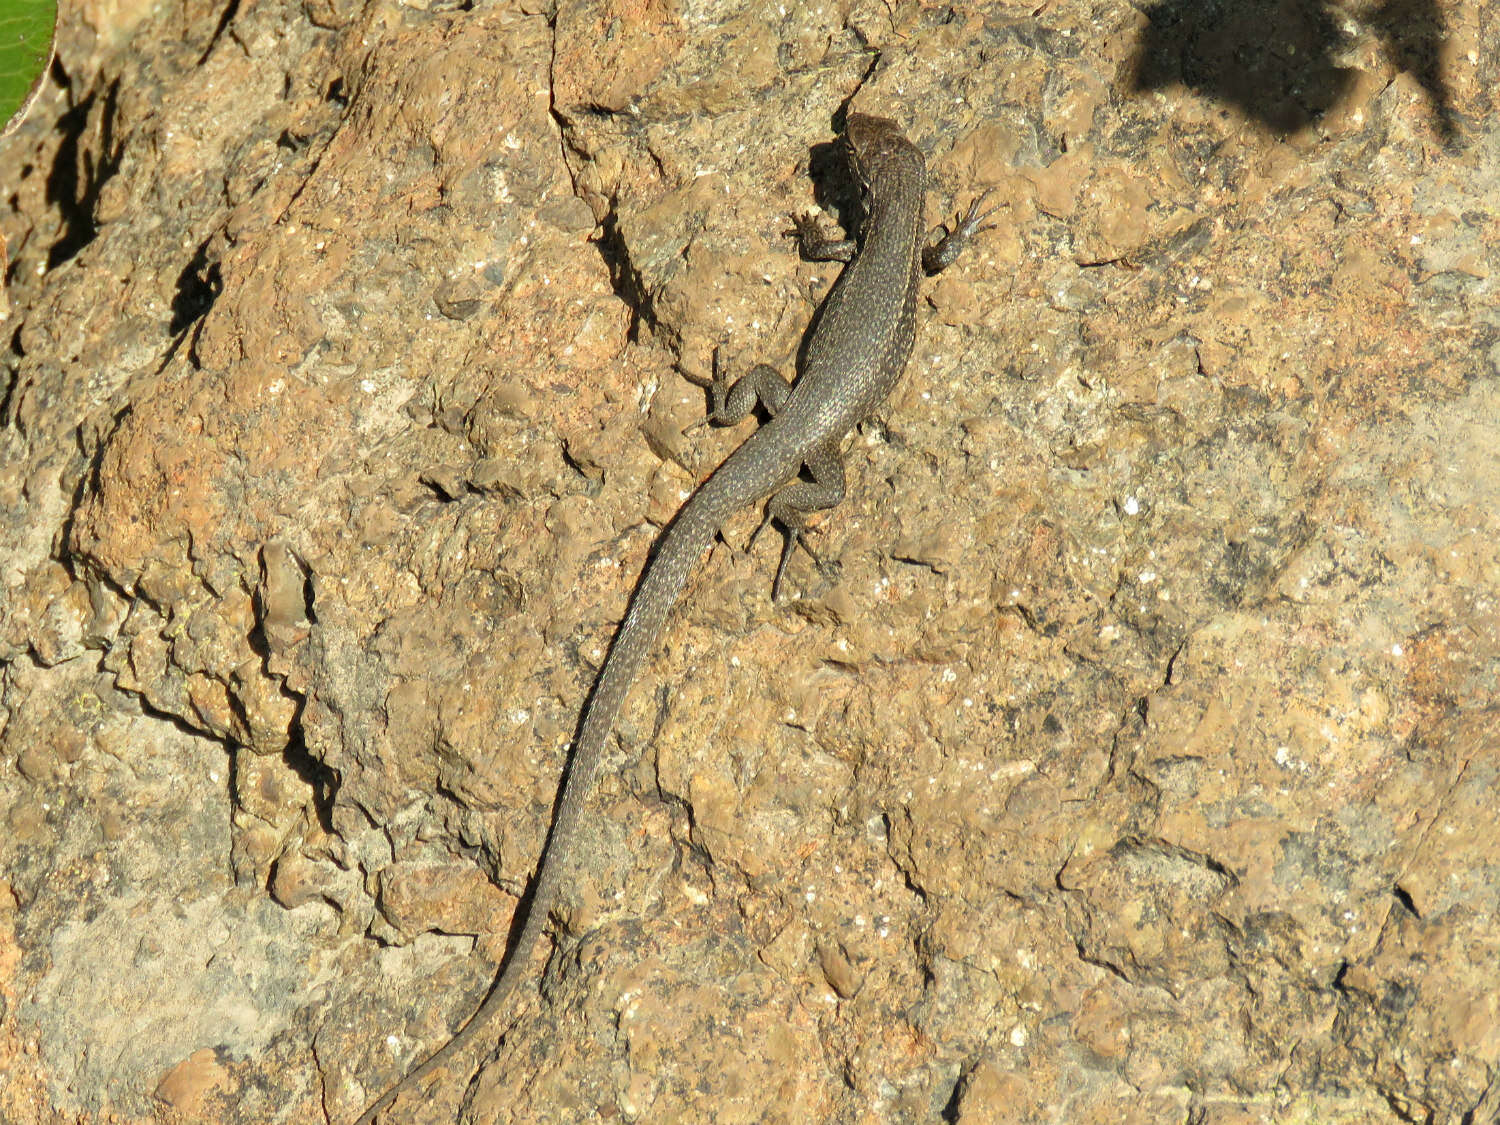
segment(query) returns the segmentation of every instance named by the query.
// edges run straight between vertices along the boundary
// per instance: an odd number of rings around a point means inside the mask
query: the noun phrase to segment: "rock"
[[[1500,229],[1500,68],[1477,0],[1427,11],[1248,9],[1216,24],[1186,6],[800,5],[777,14],[724,5],[187,3],[65,13],[56,78],[0,155],[0,226],[10,254],[0,408],[0,1120],[350,1121],[479,1003],[543,843],[577,716],[660,523],[750,429],[695,428],[715,347],[734,371],[761,359],[787,371],[836,266],[800,261],[783,233],[793,212],[853,217],[859,193],[836,159],[832,118],[842,101],[897,117],[930,156],[933,224],[992,186],[1001,224],[922,297],[917,347],[903,386],[848,444],[849,494],[791,562],[785,605],[768,599],[776,548],[747,510],[707,556],[624,709],[580,854],[498,1054],[493,1034],[409,1106],[414,1121],[1482,1121],[1500,1104],[1492,797],[1500,751],[1493,679],[1500,646],[1500,319],[1492,292]]]

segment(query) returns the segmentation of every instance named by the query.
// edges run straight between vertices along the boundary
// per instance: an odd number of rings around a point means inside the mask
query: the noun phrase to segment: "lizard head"
[[[924,164],[920,151],[904,136],[898,123],[889,118],[854,113],[849,113],[845,121],[844,140],[853,169],[864,187],[868,188],[872,181],[886,172],[907,168],[920,174]]]

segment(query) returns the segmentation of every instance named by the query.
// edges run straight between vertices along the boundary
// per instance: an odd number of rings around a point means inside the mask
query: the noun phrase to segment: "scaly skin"
[[[842,439],[888,397],[904,368],[914,345],[916,300],[922,274],[944,268],[983,226],[977,200],[958,227],[935,246],[924,249],[923,209],[926,175],[924,156],[889,119],[850,113],[842,136],[851,166],[863,187],[866,213],[858,242],[822,238],[812,220],[799,217],[796,230],[805,257],[849,262],[826,298],[807,346],[799,379],[790,386],[770,367],[758,366],[730,387],[716,370],[713,388],[714,420],[726,424],[738,422],[760,401],[772,417],[731,454],[697,490],[662,533],[636,589],[588,702],[518,940],[491,990],[473,1017],[443,1046],[367,1109],[356,1125],[370,1125],[398,1097],[462,1050],[499,1012],[524,976],[576,844],[580,823],[616,717],[644,659],[657,647],[665,622],[690,573],[729,517],[768,496],[767,515],[787,527],[788,539],[777,574],[776,589],[807,513],[836,506],[844,494]],[[812,480],[796,480],[804,466]]]

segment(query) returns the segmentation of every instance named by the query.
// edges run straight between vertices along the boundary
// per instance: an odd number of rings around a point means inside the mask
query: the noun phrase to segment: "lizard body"
[[[976,199],[957,229],[927,248],[923,217],[926,171],[924,156],[890,119],[849,113],[843,135],[845,152],[864,193],[865,215],[856,241],[824,239],[811,217],[796,218],[796,230],[804,257],[848,262],[819,310],[795,385],[761,364],[730,386],[716,364],[711,392],[714,421],[733,425],[761,402],[771,419],[746,439],[694,493],[660,535],[614,639],[584,714],[522,928],[505,965],[479,1009],[451,1039],[364,1112],[356,1125],[369,1125],[401,1094],[459,1052],[502,1008],[523,975],[557,896],[561,874],[575,846],[584,807],[598,772],[610,731],[640,666],[657,645],[666,620],[691,571],[725,523],[736,512],[768,497],[766,520],[778,520],[788,531],[773,590],[774,596],[809,512],[834,507],[844,496],[842,439],[886,399],[903,371],[914,345],[916,303],[920,277],[948,265],[986,219]],[[810,480],[797,479],[805,468]]]

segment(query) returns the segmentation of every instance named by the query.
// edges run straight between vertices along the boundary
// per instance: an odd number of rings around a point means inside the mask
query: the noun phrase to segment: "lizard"
[[[794,384],[764,363],[730,383],[715,352],[709,395],[713,422],[735,425],[759,406],[770,416],[701,484],[660,534],[617,630],[584,711],[517,941],[479,1009],[452,1037],[365,1111],[356,1125],[370,1125],[402,1094],[452,1058],[499,1012],[520,981],[556,898],[616,716],[645,658],[652,653],[689,574],[732,514],[765,499],[765,516],[756,534],[774,519],[787,533],[771,592],[776,601],[789,558],[802,538],[808,513],[836,507],[845,494],[842,440],[886,400],[902,373],[914,347],[917,299],[921,277],[949,266],[997,208],[979,211],[988,191],[976,198],[956,227],[931,244],[923,224],[927,174],[924,156],[891,119],[848,111],[841,136],[842,150],[862,192],[863,216],[855,238],[828,238],[811,215],[794,216],[795,234],[804,258],[847,263],[816,314]]]

